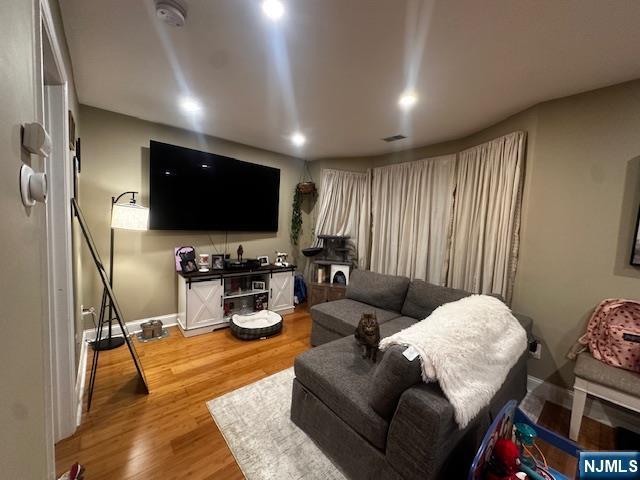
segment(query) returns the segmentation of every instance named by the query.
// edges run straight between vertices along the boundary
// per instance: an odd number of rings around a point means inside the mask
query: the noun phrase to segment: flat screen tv
[[[631,259],[630,264],[636,266],[640,266],[640,209],[639,209],[637,218],[636,223],[636,227],[633,242]]]
[[[151,229],[162,230],[194,230],[251,231],[274,232],[278,230],[280,170],[275,168],[250,163],[223,156],[158,142],[150,141],[150,211],[149,224]]]

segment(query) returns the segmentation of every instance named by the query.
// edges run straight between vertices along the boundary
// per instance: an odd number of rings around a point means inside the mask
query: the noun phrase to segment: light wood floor
[[[243,479],[242,474],[206,406],[206,401],[292,366],[295,356],[309,348],[311,321],[306,310],[302,309],[284,317],[283,333],[270,339],[246,342],[235,339],[228,329],[185,339],[176,327],[170,329],[170,337],[161,341],[136,344],[150,387],[150,395],[138,393],[135,369],[126,347],[101,353],[91,411],[83,417],[82,424],[73,436],[56,444],[57,472],[62,475],[76,460],[86,466],[87,480],[116,479]]]
[[[247,342],[235,339],[228,329],[186,339],[177,328],[170,328],[170,337],[161,341],[136,345],[152,392],[148,395],[139,393],[134,367],[126,347],[101,353],[91,413],[84,413],[82,424],[73,436],[56,444],[57,471],[60,475],[77,460],[87,468],[86,480],[119,479],[243,479],[242,474],[206,406],[206,401],[292,366],[295,356],[309,348],[311,321],[307,309],[301,308],[294,313],[285,317],[283,333],[271,339]],[[612,436],[611,429],[585,417],[581,433],[581,443],[595,449],[611,448]],[[547,402],[539,422],[565,435],[568,431],[568,411]],[[544,452],[554,464],[562,464],[569,473],[574,466],[572,460],[545,447]]]

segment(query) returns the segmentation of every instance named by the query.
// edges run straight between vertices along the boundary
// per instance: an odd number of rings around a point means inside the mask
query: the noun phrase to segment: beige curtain
[[[455,154],[441,157],[377,168],[372,171],[372,232],[370,269],[377,272],[423,279],[429,282],[442,285],[446,279],[446,265],[448,246],[448,230],[452,213],[455,171]]]
[[[524,148],[527,135],[523,132],[516,132],[459,153],[456,179],[456,191],[451,236],[451,245],[449,257],[448,286],[480,293],[500,293],[510,304],[517,262],[519,237],[521,196],[524,172]]]
[[[347,235],[351,237],[350,242],[355,252],[355,259],[359,268],[368,269],[370,217],[370,172],[363,173],[328,169],[324,169],[322,184],[320,192],[318,215],[315,230],[315,235]],[[320,242],[316,240],[316,246]]]

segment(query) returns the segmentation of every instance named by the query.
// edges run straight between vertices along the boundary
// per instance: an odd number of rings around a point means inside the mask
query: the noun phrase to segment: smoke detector
[[[186,8],[177,1],[175,0],[157,0],[155,5],[157,17],[167,24],[174,27],[180,27],[184,26],[186,18]]]

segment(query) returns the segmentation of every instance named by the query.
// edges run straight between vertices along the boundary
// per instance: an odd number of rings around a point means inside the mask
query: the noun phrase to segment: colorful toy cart
[[[559,435],[531,421],[522,410],[517,407],[517,402],[513,399],[504,406],[487,431],[470,469],[468,480],[486,480],[487,469],[492,457],[494,447],[499,439],[506,439],[514,441],[521,450],[520,469],[528,475],[532,480],[569,480],[567,477],[537,459],[535,455],[530,455],[532,449],[537,450],[535,439],[541,440],[576,458],[581,450],[579,446],[570,440]]]

